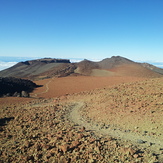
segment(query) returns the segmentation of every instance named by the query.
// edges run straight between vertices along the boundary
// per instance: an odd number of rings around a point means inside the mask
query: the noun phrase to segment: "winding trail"
[[[91,130],[97,133],[98,134],[108,135],[116,138],[123,141],[129,141],[133,143],[134,144],[139,145],[143,147],[157,152],[161,149],[163,149],[163,141],[150,136],[146,136],[141,134],[130,132],[123,131],[116,128],[113,129],[109,127],[102,127],[100,126],[95,122],[88,120],[84,117],[81,114],[83,108],[87,105],[83,102],[78,102],[73,104],[72,103],[68,117],[69,119],[75,123],[76,123],[81,126],[84,126],[87,130]]]
[[[53,78],[51,80],[46,83],[45,87],[46,87],[45,91],[38,93],[40,94],[47,93],[49,90],[49,84],[52,82]]]
[[[50,78],[52,79],[48,81],[45,85],[45,90],[39,93],[35,93],[32,97],[36,97],[41,94],[47,93],[49,90],[49,85],[52,81],[54,77],[52,78]]]

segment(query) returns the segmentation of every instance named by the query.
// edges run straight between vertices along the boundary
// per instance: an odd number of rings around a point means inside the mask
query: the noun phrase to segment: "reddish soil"
[[[56,163],[79,162],[83,163],[88,162],[119,162],[119,160],[124,161],[133,162],[148,162],[148,160],[157,160],[156,156],[152,155],[152,153],[148,151],[143,151],[129,143],[124,142],[120,142],[110,136],[98,136],[92,131],[88,130],[83,126],[79,126],[68,118],[69,111],[70,107],[64,108],[61,104],[59,105],[51,100],[38,100],[26,104],[20,105],[5,106],[1,107],[1,126],[0,139],[1,143],[0,152],[1,157],[0,158],[1,162],[18,162],[22,163],[27,162],[52,162]]]
[[[0,98],[0,162],[45,162],[68,163],[79,162],[83,163],[104,162],[156,163],[163,163],[163,148],[162,144],[163,140],[162,133],[163,122],[161,118],[163,115],[163,96],[162,92],[163,84],[163,78],[150,79],[130,77],[91,77],[82,76],[76,77],[55,78],[38,81],[35,83],[44,86],[38,88],[31,94],[31,98]]]
[[[36,80],[36,84],[41,85],[43,85],[43,87],[41,87],[35,90],[31,96],[35,96],[39,97],[50,98],[55,97],[62,96],[66,94],[70,94],[79,92],[91,90],[99,88],[102,88],[128,82],[139,81],[143,80],[146,78],[128,77],[98,77],[82,76],[78,76],[76,77],[72,77],[56,78],[48,79],[37,81]]]
[[[157,78],[162,77],[162,75],[152,71],[144,67],[143,67],[139,64],[121,64],[123,65],[119,65],[111,69],[110,70],[110,71],[115,73],[118,76],[127,76],[140,77],[153,78]]]
[[[104,124],[108,125],[113,128],[121,130],[134,132],[144,134],[155,138],[163,142],[163,133],[162,135],[163,123],[162,119],[163,113],[163,92],[162,94],[163,86],[163,77],[158,79],[150,79],[142,81],[130,83],[126,83],[115,86],[108,88],[93,90],[80,95],[73,96],[73,100],[82,102],[86,105],[83,110],[83,116],[86,116],[89,120],[97,123],[98,124]]]
[[[31,101],[33,101],[33,98],[29,98],[15,97],[3,97],[5,98],[0,98],[0,106],[6,105],[21,104]]]

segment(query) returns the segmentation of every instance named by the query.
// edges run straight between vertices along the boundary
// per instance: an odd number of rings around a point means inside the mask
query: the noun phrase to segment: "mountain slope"
[[[162,77],[163,75],[163,70],[151,65],[134,62],[126,58],[119,56],[114,56],[110,58],[107,58],[99,62],[95,62],[87,60],[84,60],[78,63],[72,63],[71,64],[69,60],[61,59],[55,59],[47,58],[29,61],[23,62],[21,62],[15,65],[14,66],[2,71],[0,71],[0,77],[11,77],[26,78],[34,80],[49,78],[56,77],[63,77],[73,75],[99,76],[122,76],[147,77]]]
[[[151,65],[153,64],[145,63],[141,63],[142,66],[146,68],[155,72],[163,75],[163,69],[162,68],[158,68],[158,67]]]
[[[134,62],[126,58],[119,56],[112,56],[114,57],[103,59],[103,60],[98,62],[94,62],[86,60],[82,61],[79,63],[78,63],[76,67],[78,67],[76,72],[81,74],[93,76],[126,76],[145,77],[162,77],[162,74],[157,72],[158,71],[153,71],[156,69],[150,69],[144,66],[140,63]]]
[[[77,70],[76,68],[75,72],[83,75],[90,75],[93,69],[99,69],[99,67],[98,63],[90,61],[85,59],[85,60],[82,61],[76,64]]]
[[[131,64],[123,64],[115,67],[109,70],[113,72],[118,76],[128,76],[139,77],[154,78],[163,77],[163,75],[162,75],[158,73],[148,69],[142,66],[142,65],[138,63],[135,63]]]
[[[56,69],[57,67],[61,67],[61,66],[69,64],[70,62],[69,60],[59,59],[55,59],[45,58],[43,59],[33,60],[24,62],[20,62],[17,64],[9,68],[2,71],[0,71],[0,76],[3,77],[10,77],[27,78],[33,78],[34,76],[37,77],[41,74],[50,71],[52,69]]]
[[[103,59],[102,61],[98,62],[99,67],[102,69],[110,69],[123,64],[132,64],[136,63],[126,58],[119,56],[112,56],[114,57]]]

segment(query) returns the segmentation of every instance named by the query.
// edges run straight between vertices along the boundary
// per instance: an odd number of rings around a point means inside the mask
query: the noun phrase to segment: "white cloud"
[[[16,64],[18,62],[4,62],[0,61],[0,71],[8,68]]]
[[[162,64],[158,63],[160,64],[156,63],[153,63],[154,66],[158,67],[163,68],[163,62]]]
[[[102,61],[104,59],[90,59],[91,61],[96,62]]]
[[[70,60],[72,63],[77,62],[83,61],[85,59],[95,62],[101,61],[103,59],[99,59],[87,58],[70,58]]]
[[[70,62],[74,63],[82,61],[84,59],[72,58],[71,57]]]
[[[149,63],[157,67],[163,68],[163,62],[146,62]]]

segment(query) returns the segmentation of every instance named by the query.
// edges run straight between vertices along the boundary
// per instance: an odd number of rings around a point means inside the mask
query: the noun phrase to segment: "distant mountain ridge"
[[[119,56],[112,56],[111,58],[107,58],[102,60],[103,61],[98,62],[98,63],[100,67],[100,68],[105,69],[110,69],[118,65],[123,64],[130,64],[134,63],[134,62],[126,58]]]
[[[141,63],[142,66],[151,70],[158,73],[163,75],[163,69],[161,68],[159,68],[151,64],[147,63]]]
[[[80,62],[76,63],[71,63],[69,59],[65,59],[45,58],[20,62],[13,66],[0,72],[0,77],[12,77],[25,78],[35,80],[54,77],[60,77],[81,75],[94,76],[127,76],[148,77],[162,77],[163,75],[163,69],[159,68],[147,63],[139,63],[120,56],[112,56],[111,58],[107,58],[102,60],[103,61],[95,62],[87,60],[86,59]]]
[[[0,77],[11,77],[26,78],[31,79],[35,77],[36,76],[40,76],[38,75],[47,72],[52,69],[54,69],[62,65],[66,64],[70,64],[70,60],[64,59],[56,59],[48,58],[44,58],[42,59],[30,60],[28,61],[20,62],[13,66],[7,69],[0,71]]]
[[[42,59],[33,60],[22,62],[20,62],[28,65],[30,65],[38,62],[47,63],[70,63],[70,60],[66,59],[56,59],[48,58],[44,58]]]

